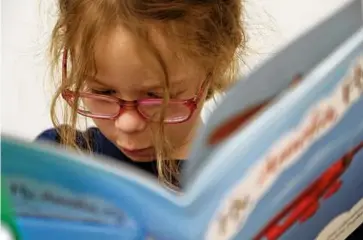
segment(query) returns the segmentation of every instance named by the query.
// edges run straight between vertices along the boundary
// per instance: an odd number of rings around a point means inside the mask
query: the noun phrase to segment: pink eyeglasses
[[[114,120],[118,118],[125,110],[136,109],[140,116],[146,120],[153,121],[159,121],[162,113],[163,105],[163,99],[153,98],[148,98],[131,101],[127,101],[116,97],[86,92],[75,92],[68,89],[62,92],[63,97],[71,107],[77,107],[77,112],[84,116],[96,119],[103,119]],[[209,74],[207,78],[203,83],[200,89],[196,95],[190,99],[182,100],[170,99],[165,107],[164,118],[164,123],[172,124],[181,123],[189,120],[195,110],[208,83]],[[63,82],[67,76],[67,51],[64,51],[63,58],[63,65],[62,78]],[[80,99],[78,107],[75,102],[76,98]]]

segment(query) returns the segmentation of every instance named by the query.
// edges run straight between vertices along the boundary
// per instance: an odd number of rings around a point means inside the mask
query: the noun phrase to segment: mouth
[[[154,152],[155,152],[153,147],[144,148],[138,149],[129,149],[121,147],[120,147],[122,152],[123,152],[127,155],[138,158],[141,157],[150,157],[154,156]]]

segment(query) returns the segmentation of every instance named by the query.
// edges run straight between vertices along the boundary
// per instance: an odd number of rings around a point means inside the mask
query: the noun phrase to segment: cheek
[[[186,141],[190,141],[193,136],[194,131],[198,126],[200,117],[197,111],[188,121],[183,123],[177,124],[166,125],[165,129],[168,140],[174,145],[176,146],[181,144],[185,144]]]
[[[115,126],[114,121],[108,120],[100,120],[94,119],[93,121],[98,129],[102,132],[102,134],[106,136],[108,138],[112,137],[116,131],[114,130],[116,129]]]

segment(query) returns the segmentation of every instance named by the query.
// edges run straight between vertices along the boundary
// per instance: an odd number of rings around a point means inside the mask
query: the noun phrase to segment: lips
[[[154,148],[152,147],[145,148],[139,149],[129,149],[121,147],[120,147],[122,151],[123,152],[127,155],[134,157],[148,157],[153,156],[154,152]]]

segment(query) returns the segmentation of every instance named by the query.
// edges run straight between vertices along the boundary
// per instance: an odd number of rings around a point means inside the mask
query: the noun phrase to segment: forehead
[[[191,79],[199,78],[204,74],[192,60],[183,59],[177,56],[176,51],[164,36],[156,31],[150,31],[149,43],[144,41],[135,35],[125,27],[119,26],[117,28],[100,37],[95,46],[95,60],[97,71],[97,75],[99,79],[119,79],[121,78],[131,80],[142,79],[142,84],[151,84],[160,83],[167,75],[170,82],[176,82]],[[128,82],[131,84],[135,84],[135,82]]]

